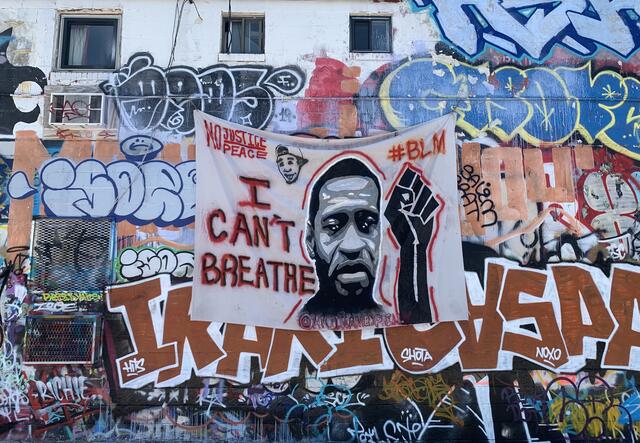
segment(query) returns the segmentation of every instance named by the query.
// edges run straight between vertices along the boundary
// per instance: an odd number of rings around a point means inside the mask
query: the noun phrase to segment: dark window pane
[[[100,123],[101,121],[101,111],[99,110],[91,110],[89,114],[89,123]]]
[[[92,25],[88,27],[88,36],[87,51],[86,64],[90,66],[109,67],[115,67],[115,30],[113,26],[109,25]]]
[[[370,50],[369,41],[369,25],[368,21],[358,20],[353,20],[353,50],[362,51]]]
[[[93,109],[100,109],[102,104],[102,96],[98,95],[95,95],[90,97],[90,107]]]
[[[261,31],[261,20],[255,19],[245,19],[245,53],[253,53],[255,54],[262,53],[261,42],[262,38]]]
[[[232,23],[232,30],[230,38],[231,38],[231,47],[230,52],[235,53],[242,53],[242,22],[238,20],[238,21],[234,20]]]
[[[102,96],[98,95],[94,95],[96,96],[91,96],[90,104],[91,112],[90,110],[89,123],[100,123],[101,119]]]
[[[371,22],[372,36],[371,40],[372,44],[372,51],[389,52],[390,50],[389,27],[389,20],[374,20]]]
[[[64,96],[60,95],[53,95],[52,98],[53,98],[52,102],[53,107],[58,108],[62,108],[64,101]]]
[[[58,95],[54,95],[53,98],[52,105],[54,113],[55,114],[53,120],[55,122],[62,121],[64,101],[64,96]]]

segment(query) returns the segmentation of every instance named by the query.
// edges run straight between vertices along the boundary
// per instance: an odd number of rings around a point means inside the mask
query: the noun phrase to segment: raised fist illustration
[[[391,226],[391,231],[400,245],[400,265],[397,292],[397,297],[400,321],[405,324],[426,323],[433,321],[428,293],[427,254],[427,248],[432,236],[434,216],[439,204],[434,194],[418,173],[408,168],[402,174],[397,184],[392,191],[384,214]]]
[[[401,247],[411,245],[428,245],[432,235],[433,219],[439,204],[433,193],[417,172],[407,168],[394,188],[389,200],[384,214],[390,224],[391,230]]]

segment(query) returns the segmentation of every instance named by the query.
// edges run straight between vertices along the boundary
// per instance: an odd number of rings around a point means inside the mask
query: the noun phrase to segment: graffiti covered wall
[[[170,56],[169,35],[144,36],[140,9],[114,0],[101,0],[102,14],[122,14],[121,60],[116,71],[96,74],[60,72],[50,60],[56,10],[39,5],[36,13],[0,11],[0,193],[0,440],[166,440],[408,442],[421,441],[635,441],[640,438],[640,291],[640,237],[639,8],[634,2],[590,0],[555,2],[457,1],[352,2],[273,2],[266,16],[267,42],[264,57],[230,57],[197,32],[219,25],[220,5],[203,1],[184,9],[192,28],[177,39],[177,62]],[[258,129],[317,138],[350,138],[391,132],[453,113],[456,120],[456,181],[469,320],[378,328],[364,322],[358,330],[292,330],[195,320],[191,310],[194,269],[196,159],[193,110]],[[393,54],[349,54],[348,17],[365,12],[392,16]],[[50,124],[51,90],[103,96],[105,116],[99,126],[73,123],[90,117],[91,105],[78,99],[61,106],[62,124]],[[412,163],[432,154],[418,143],[389,146],[389,161]],[[257,225],[227,220],[224,228],[248,238]],[[171,29],[173,5],[158,6],[158,28]],[[283,26],[278,21],[295,3],[301,18]],[[46,32],[32,32],[36,21]]]

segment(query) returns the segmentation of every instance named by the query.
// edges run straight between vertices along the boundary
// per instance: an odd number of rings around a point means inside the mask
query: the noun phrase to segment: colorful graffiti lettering
[[[432,15],[443,36],[462,53],[472,58],[481,54],[490,46],[516,57],[526,56],[536,61],[544,60],[555,45],[562,46],[582,56],[593,56],[600,47],[605,47],[625,58],[635,53],[640,45],[640,35],[637,24],[640,7],[630,2],[590,0],[571,1],[556,3],[549,1],[525,1],[511,2],[496,0],[411,0],[416,9],[432,8]]]
[[[504,143],[518,137],[535,146],[563,143],[575,135],[588,144],[598,140],[610,148],[640,160],[640,127],[635,116],[636,102],[640,97],[640,82],[634,77],[621,75],[611,69],[593,73],[590,62],[576,68],[559,67],[555,68],[540,67],[524,68],[506,65],[491,70],[486,64],[476,66],[434,58],[415,58],[374,76],[383,80],[367,80],[361,91],[358,105],[361,113],[371,120],[371,97],[379,97],[380,111],[390,129],[414,125],[454,111],[458,116],[457,126],[473,137],[491,133]]]
[[[125,220],[138,224],[154,223],[160,226],[183,226],[193,222],[195,203],[194,191],[195,179],[195,161],[183,162],[175,166],[165,162],[154,160],[142,164],[126,161],[116,161],[106,165],[96,160],[89,159],[76,164],[66,159],[56,158],[44,164],[40,171],[41,189],[40,196],[48,216],[66,218],[70,217],[91,218],[115,217],[116,221]],[[8,185],[10,196],[15,199],[24,199],[34,194],[38,190],[29,184],[26,175],[21,171],[12,175]]]
[[[415,374],[430,373],[459,362],[464,370],[511,370],[514,355],[554,371],[576,370],[583,366],[585,356],[595,358],[583,344],[583,339],[590,343],[605,342],[607,347],[602,364],[608,367],[631,368],[637,363],[627,354],[636,341],[628,334],[630,322],[622,312],[636,297],[627,289],[640,275],[634,268],[627,265],[614,265],[610,280],[595,268],[577,264],[552,265],[545,271],[521,267],[503,259],[491,259],[486,262],[487,268],[483,290],[475,274],[467,273],[471,317],[469,321],[437,323],[420,332],[410,327],[387,328],[384,332],[384,342],[391,358],[400,369]],[[133,284],[113,287],[107,297],[110,310],[139,320],[128,325],[135,352],[118,359],[121,386],[135,386],[155,380],[168,380],[161,373],[182,363],[181,377],[187,376],[194,360],[196,373],[202,376],[233,377],[246,381],[250,368],[238,356],[244,352],[260,355],[264,381],[285,381],[294,373],[302,351],[321,374],[342,375],[362,365],[362,361],[345,359],[338,366],[334,363],[340,353],[339,339],[330,333],[273,330],[268,328],[256,328],[258,340],[252,342],[242,339],[244,327],[227,324],[222,335],[211,333],[220,329],[205,322],[194,322],[183,316],[182,332],[169,340],[158,338],[159,345],[149,339],[154,330],[172,330],[168,325],[177,321],[176,312],[186,312],[190,302],[189,287],[183,285],[170,290],[160,276]],[[358,341],[365,341],[375,350],[368,362],[373,366],[389,368],[389,361],[379,337],[366,339],[355,332]],[[199,352],[186,360],[182,344],[187,340],[192,350],[208,348],[209,353]],[[128,370],[133,359],[144,360],[146,369],[140,373]],[[536,333],[532,334],[521,328],[527,322],[534,324]],[[527,293],[531,302],[519,301],[519,293]],[[555,282],[555,291],[545,290],[548,281]],[[294,335],[301,347],[290,345]],[[601,295],[610,291],[610,303]],[[163,312],[158,308],[161,301],[167,306]],[[588,306],[584,314],[576,306]],[[414,350],[409,356],[407,347]]]

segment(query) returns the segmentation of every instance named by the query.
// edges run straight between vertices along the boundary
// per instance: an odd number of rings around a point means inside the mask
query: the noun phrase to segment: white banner
[[[358,139],[332,140],[285,136],[236,125],[196,111],[196,212],[195,265],[191,317],[195,320],[217,321],[289,329],[342,330],[468,319],[461,244],[456,175],[455,118],[451,114],[425,124],[394,133]]]

